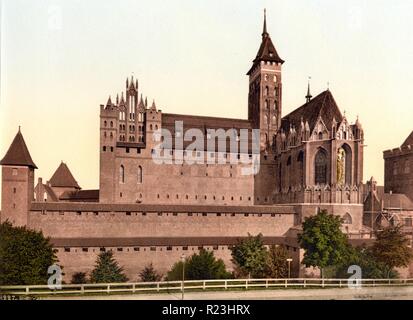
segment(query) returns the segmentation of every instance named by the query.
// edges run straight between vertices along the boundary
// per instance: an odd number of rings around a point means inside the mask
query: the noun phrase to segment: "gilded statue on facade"
[[[344,185],[345,183],[345,150],[342,148],[340,148],[337,153],[337,184],[340,185]]]

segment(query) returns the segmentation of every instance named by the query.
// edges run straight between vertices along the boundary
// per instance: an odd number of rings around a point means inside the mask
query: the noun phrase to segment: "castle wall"
[[[251,213],[191,212],[186,212],[183,208],[182,212],[161,211],[157,212],[124,212],[70,211],[31,211],[29,215],[29,226],[34,229],[43,231],[46,236],[62,238],[121,237],[204,237],[225,235],[226,236],[246,236],[250,233],[255,235],[261,233],[265,236],[282,236],[295,222],[295,215],[286,213]]]
[[[124,269],[125,274],[131,282],[137,282],[141,281],[139,274],[145,267],[151,263],[157,272],[164,276],[172,267],[176,262],[180,261],[183,254],[188,257],[200,251],[199,246],[176,246],[166,247],[154,246],[152,247],[139,247],[139,251],[135,251],[135,247],[108,247],[104,249],[114,251],[114,257],[117,261]],[[59,265],[63,266],[64,277],[64,281],[70,282],[73,274],[77,272],[85,272],[89,275],[94,268],[97,257],[100,252],[100,248],[96,247],[87,247],[87,253],[85,248],[70,248],[70,252],[66,252],[64,248],[58,248],[57,254],[59,261]],[[225,244],[218,246],[203,246],[205,250],[213,251],[215,258],[223,260],[229,272],[233,270],[233,265],[231,261],[231,252]]]
[[[28,211],[30,204],[34,197],[34,170],[26,166],[12,166],[2,165],[2,195],[1,218],[1,223],[7,220],[17,226],[22,226],[27,225],[28,215]]]
[[[391,191],[394,193],[406,194],[408,196],[413,200],[413,146],[408,146],[404,147],[386,151],[384,152],[385,168],[384,172],[384,176],[385,184],[384,182],[385,193],[389,193]]]

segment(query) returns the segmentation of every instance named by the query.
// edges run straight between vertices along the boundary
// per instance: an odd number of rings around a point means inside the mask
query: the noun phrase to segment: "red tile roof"
[[[52,187],[72,187],[78,189],[80,189],[80,187],[74,178],[72,174],[66,164],[62,162],[55,172],[51,178],[49,182]]]
[[[78,201],[83,202],[89,201],[87,202],[98,202],[99,200],[99,190],[79,190],[75,191],[67,191],[62,194],[59,199],[65,201],[70,201],[74,202]]]
[[[20,128],[16,135],[5,156],[0,162],[1,165],[12,165],[27,166],[32,168],[37,169],[37,167],[34,163],[31,157],[23,137],[21,133]]]

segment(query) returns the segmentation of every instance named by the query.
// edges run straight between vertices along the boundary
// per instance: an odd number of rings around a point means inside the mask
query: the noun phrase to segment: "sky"
[[[325,90],[328,83],[338,105],[352,124],[358,115],[365,133],[364,181],[373,176],[383,184],[383,151],[400,146],[413,128],[413,18],[413,1],[352,0],[344,1],[318,0],[271,1],[189,0],[160,1],[108,0],[0,0],[0,128],[0,157],[4,156],[20,125],[32,157],[37,166],[36,176],[48,180],[61,162],[66,162],[82,188],[99,188],[99,106],[125,89],[126,78],[132,75],[139,80],[139,91],[164,112],[237,118],[247,118],[248,71],[259,47],[262,29],[263,9],[267,9],[268,30],[280,56],[286,61],[283,66],[283,116],[305,103],[308,76],[311,76],[311,88],[313,96]]]

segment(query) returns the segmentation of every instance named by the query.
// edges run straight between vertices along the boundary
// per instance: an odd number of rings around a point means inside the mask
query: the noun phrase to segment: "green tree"
[[[376,232],[376,239],[372,247],[372,253],[377,261],[382,263],[392,269],[396,267],[407,267],[412,259],[412,249],[408,245],[409,241],[405,235],[401,231],[401,226],[391,226]]]
[[[373,279],[394,278],[398,278],[398,273],[393,270],[381,262],[378,261],[373,254],[371,248],[362,247],[358,247],[349,249],[349,253],[346,257],[344,262],[335,267],[334,277],[343,279],[348,278],[352,275],[348,273],[348,268],[353,265],[356,265],[360,267],[362,272],[361,277],[367,279]]]
[[[272,245],[269,250],[266,259],[265,276],[271,278],[284,278],[288,277],[288,265],[287,261],[288,257],[288,252],[284,246],[280,246]]]
[[[230,273],[226,271],[225,265],[222,259],[216,259],[213,252],[201,249],[199,254],[195,254],[190,257],[186,263],[185,267],[187,270],[187,275],[188,279],[193,280],[223,279],[232,277]]]
[[[95,267],[91,274],[91,283],[117,283],[124,282],[128,281],[127,277],[123,274],[123,268],[119,266],[117,261],[114,259],[112,251],[108,251],[102,252],[98,255],[96,262]]]
[[[184,279],[182,279],[183,271],[183,262],[181,261],[175,262],[170,271],[168,271],[166,277],[166,281],[179,281]],[[187,268],[185,268],[185,279],[189,280],[188,279],[187,272]]]
[[[6,221],[0,225],[0,285],[24,285],[47,284],[47,279],[49,278],[48,267],[58,262],[56,255],[49,238],[44,238],[42,231],[35,231],[26,229],[26,227],[14,227],[10,222]]]
[[[86,284],[87,282],[87,278],[86,273],[82,272],[77,272],[73,274],[72,277],[71,283],[74,284]]]
[[[301,248],[305,250],[303,262],[307,267],[319,267],[323,277],[323,269],[327,267],[337,265],[343,262],[348,254],[349,246],[346,235],[341,230],[342,220],[340,217],[330,214],[329,215],[324,209],[314,216],[306,217],[303,223],[303,232],[298,237]]]
[[[213,253],[202,248],[198,254],[194,254],[185,260],[185,280],[197,280],[220,279],[224,279],[232,277],[231,273],[227,272],[225,266],[224,262],[220,259],[216,259]],[[183,263],[184,262],[180,261],[175,263],[171,269],[167,274],[167,281],[175,281],[182,280],[182,273]]]
[[[145,266],[145,268],[139,274],[141,281],[146,282],[156,282],[161,281],[162,277],[162,275],[156,272],[156,271],[154,268],[152,263],[148,264],[150,265]]]
[[[262,238],[262,233],[256,236],[252,236],[248,233],[248,238],[239,240],[237,244],[231,247],[232,261],[236,267],[236,272],[237,276],[242,277],[248,276],[255,278],[260,278],[264,276],[265,272],[267,255],[267,251],[263,243]]]

